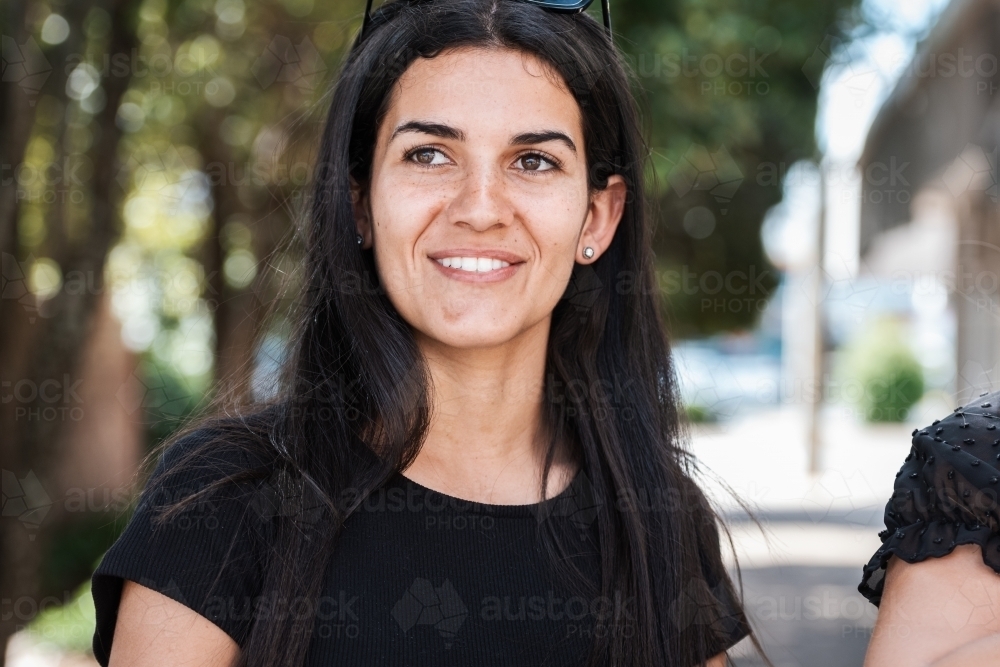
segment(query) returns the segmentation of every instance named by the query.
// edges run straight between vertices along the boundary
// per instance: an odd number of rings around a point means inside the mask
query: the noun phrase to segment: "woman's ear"
[[[354,213],[354,220],[357,232],[364,240],[358,247],[367,248],[371,247],[372,237],[370,209],[368,197],[367,188],[358,183],[354,177],[350,175],[350,196]]]
[[[609,177],[607,185],[603,190],[596,191],[592,196],[588,216],[583,228],[576,253],[577,262],[587,264],[594,262],[599,258],[611,243],[622,216],[627,194],[627,185],[622,175],[614,174]],[[586,247],[594,248],[593,257],[588,258],[583,254]]]

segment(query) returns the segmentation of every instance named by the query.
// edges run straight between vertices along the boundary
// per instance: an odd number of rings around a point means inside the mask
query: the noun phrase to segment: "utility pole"
[[[808,392],[807,444],[808,448],[808,472],[812,475],[819,474],[822,444],[821,425],[821,410],[825,395],[824,322],[823,309],[825,281],[825,242],[827,218],[826,165],[821,158],[818,162],[819,196],[819,207],[815,246],[815,270],[811,287],[813,299],[812,322],[813,328],[812,391]]]

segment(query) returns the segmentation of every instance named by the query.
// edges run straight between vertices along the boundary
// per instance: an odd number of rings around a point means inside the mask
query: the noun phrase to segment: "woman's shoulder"
[[[928,425],[913,431],[910,450],[896,475],[895,504],[902,510],[919,510],[920,495],[916,491],[924,487],[928,494],[925,505],[931,510],[954,511],[955,521],[984,525],[997,520],[995,509],[1000,484],[1000,391],[982,394]],[[988,509],[982,501],[988,498],[994,501]],[[972,497],[976,491],[981,497]]]
[[[998,512],[1000,493],[1000,392],[982,394],[928,425],[913,431],[910,449],[896,475],[893,493],[886,505],[884,520],[886,529],[879,534],[883,544],[865,567],[859,591],[876,605],[880,603],[887,560],[894,555],[910,563],[947,555],[962,543],[980,545],[984,562],[1000,574],[1000,516]]]
[[[274,529],[267,475],[274,461],[265,448],[252,446],[223,427],[208,425],[190,429],[164,448],[123,532],[102,559],[91,580],[97,620],[94,642],[95,655],[103,665],[109,657],[123,584],[127,579],[171,598],[209,619],[240,644],[247,636],[251,611],[243,602],[259,595]]]
[[[178,476],[216,479],[270,469],[277,463],[277,451],[270,443],[267,428],[255,423],[252,428],[232,418],[221,419],[215,418],[187,428],[173,437],[171,442],[160,450],[155,467],[149,479],[149,484],[160,480],[161,476]]]
[[[948,435],[952,436],[963,435],[964,442],[966,431],[980,429],[991,432],[995,430],[1000,422],[1000,391],[981,393],[975,398],[954,409],[952,413],[935,420],[923,428],[915,429],[911,434],[914,442],[918,442],[922,437],[925,441],[943,442]]]
[[[104,560],[121,559],[127,549],[133,549],[138,557],[152,558],[154,549],[169,545],[173,549],[210,548],[217,544],[236,540],[246,542],[266,536],[270,515],[257,511],[261,506],[260,496],[268,496],[268,484],[277,466],[277,456],[262,443],[219,422],[207,422],[189,428],[162,448],[124,531]]]

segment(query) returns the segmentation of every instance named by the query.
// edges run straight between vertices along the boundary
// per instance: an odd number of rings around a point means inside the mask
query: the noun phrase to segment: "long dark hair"
[[[166,446],[195,430],[211,431],[194,455],[234,448],[253,455],[262,465],[225,478],[170,508],[168,515],[223,485],[252,478],[293,480],[277,487],[312,499],[320,510],[304,522],[300,513],[278,512],[261,595],[316,599],[321,593],[323,574],[342,523],[369,493],[414,461],[427,431],[432,407],[428,371],[410,329],[381,289],[372,253],[357,246],[349,176],[363,184],[368,180],[378,126],[386,112],[392,87],[415,58],[431,58],[453,47],[507,48],[534,55],[558,72],[581,108],[590,190],[604,189],[611,174],[621,174],[629,187],[623,218],[610,246],[593,265],[575,265],[566,293],[553,312],[546,360],[543,420],[550,444],[542,484],[543,497],[557,443],[569,442],[595,497],[601,573],[592,589],[635,599],[635,619],[611,618],[605,632],[595,633],[589,665],[690,667],[705,661],[734,622],[747,622],[721,558],[718,515],[693,479],[696,463],[687,452],[676,377],[659,304],[643,169],[648,154],[632,89],[634,79],[600,25],[586,14],[566,15],[512,0],[393,0],[378,8],[366,33],[347,54],[330,96],[305,234],[306,261],[289,350],[275,396],[241,408],[241,415],[218,409],[177,433]],[[314,620],[289,614],[254,624],[242,649],[246,665],[297,667],[304,662]],[[550,554],[560,553],[559,536],[552,530],[544,537]],[[678,622],[686,603],[697,605],[695,622]],[[193,457],[181,461],[171,473],[193,464]],[[163,480],[151,480],[147,493]]]

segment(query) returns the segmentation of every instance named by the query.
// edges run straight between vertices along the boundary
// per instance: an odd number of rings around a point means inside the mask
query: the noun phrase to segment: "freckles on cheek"
[[[568,256],[574,256],[576,245],[581,234],[585,217],[585,211],[580,210],[578,206],[567,206],[547,209],[552,213],[547,215],[542,212],[536,212],[533,216],[533,225],[536,237],[548,250],[551,257],[557,261],[562,261]]]
[[[542,213],[546,226],[562,239],[575,237],[565,243],[573,243],[576,235],[580,233],[589,209],[589,197],[585,190],[579,190],[574,187],[561,189],[545,200],[537,201],[532,208],[536,211]]]
[[[442,188],[422,183],[417,179],[400,179],[386,184],[381,193],[382,199],[382,209],[388,217],[386,219],[406,226],[424,221],[436,214],[443,208],[447,201],[446,193],[442,192]]]

